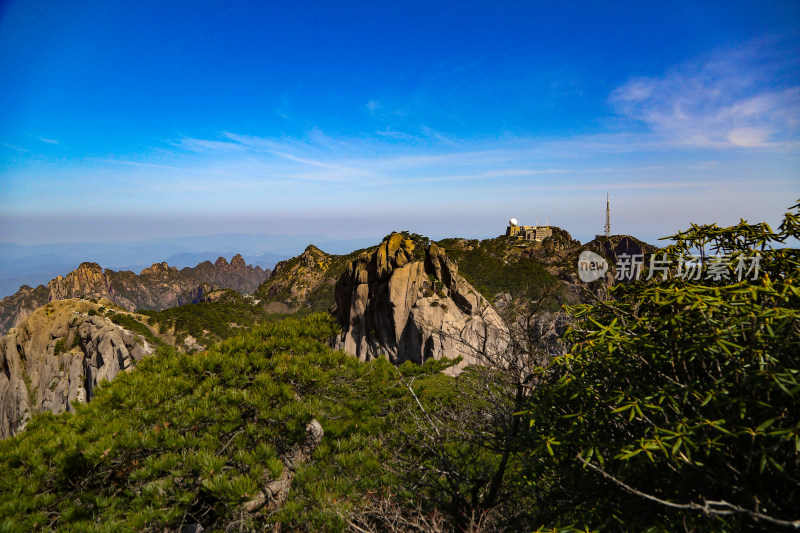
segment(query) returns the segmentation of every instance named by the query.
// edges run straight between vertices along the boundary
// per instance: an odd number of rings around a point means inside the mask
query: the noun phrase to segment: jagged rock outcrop
[[[232,289],[243,294],[249,294],[256,290],[261,283],[270,275],[270,269],[265,270],[258,266],[247,265],[241,254],[236,254],[229,263],[224,257],[219,257],[213,265],[210,261],[203,262],[194,267],[181,268],[181,273],[210,284],[223,288]]]
[[[51,301],[80,297],[97,299],[106,298],[130,311],[138,309],[152,309],[157,310],[200,301],[206,292],[219,288],[229,288],[242,293],[252,292],[270,274],[259,267],[246,265],[241,255],[236,254],[229,264],[222,256],[213,264],[207,261],[196,266],[179,270],[162,261],[144,269],[138,275],[130,271],[103,270],[97,263],[86,262],[65,276],[59,276],[49,282],[46,287],[40,286],[35,289],[24,286],[15,294],[0,301],[0,335],[18,324],[35,309]]]
[[[0,335],[4,334],[12,327],[20,323],[26,318],[32,314],[35,309],[48,302],[48,291],[46,287],[42,285],[32,289],[29,285],[24,285],[14,294],[6,297],[0,300]]]
[[[393,233],[386,237],[374,252],[365,252],[349,263],[335,287],[337,319],[344,332],[332,342],[334,348],[342,349],[364,361],[383,356],[397,365],[405,361],[421,363],[431,359],[463,357],[462,361],[454,371],[474,363],[482,363],[502,351],[507,344],[507,330],[498,314],[480,294],[458,274],[457,266],[435,243],[424,249],[401,234]]]
[[[94,395],[97,385],[104,380],[112,380],[121,372],[129,369],[155,349],[142,337],[126,330],[99,314],[104,307],[114,305],[106,299],[97,304],[82,299],[51,302],[36,310],[16,328],[0,339],[0,438],[7,438],[22,430],[33,413],[48,411],[55,413],[71,410],[74,403],[89,401]]]

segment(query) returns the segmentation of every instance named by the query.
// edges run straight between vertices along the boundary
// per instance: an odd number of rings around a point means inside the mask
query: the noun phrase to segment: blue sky
[[[550,222],[584,241],[603,231],[606,191],[612,196],[612,230],[653,241],[696,222],[734,223],[741,217],[775,223],[800,194],[800,5],[797,1],[721,2],[282,2],[72,2],[8,0],[0,6],[0,241],[31,243],[125,240],[219,233],[321,233],[335,238],[376,237],[404,228],[431,236],[485,237],[499,235],[512,215],[525,224]]]

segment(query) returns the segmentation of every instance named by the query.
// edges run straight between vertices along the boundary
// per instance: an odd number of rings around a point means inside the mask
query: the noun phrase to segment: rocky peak
[[[228,262],[225,258],[220,256],[214,263],[215,267],[219,268],[223,268],[228,266]]]
[[[74,276],[81,277],[89,277],[100,274],[101,276],[103,273],[103,269],[98,263],[94,262],[82,262],[77,269],[70,273]]]
[[[174,273],[178,273],[178,268],[169,266],[165,261],[160,263],[155,263],[149,267],[144,269],[140,272],[140,276],[157,276],[165,274]]]
[[[83,262],[78,268],[71,272],[65,277],[59,276],[49,282],[47,286],[49,293],[49,301],[58,300],[74,296],[108,297],[109,296],[107,282],[102,268],[99,264],[92,262]]]
[[[349,264],[335,286],[337,319],[344,332],[333,341],[333,345],[364,360],[383,356],[397,365],[407,360],[421,363],[431,358],[463,357],[459,369],[467,364],[482,362],[493,353],[503,349],[507,342],[507,331],[500,317],[482,296],[457,274],[457,265],[436,245],[432,244],[426,249],[403,234],[393,233],[385,237],[375,252],[364,252]]]
[[[49,302],[71,298],[106,298],[131,311],[142,308],[149,309],[161,309],[198,301],[209,288],[229,288],[244,293],[251,293],[269,274],[260,268],[246,265],[240,255],[236,255],[229,266],[223,257],[218,262],[222,267],[218,268],[210,262],[203,262],[196,267],[180,269],[169,266],[166,262],[156,263],[137,274],[130,271],[105,271],[95,262],[86,262],[65,276],[59,276],[50,281],[47,286],[41,285],[34,289],[24,286],[16,293],[0,300],[0,334],[4,333],[27,317],[37,308]]]
[[[269,302],[267,309],[271,312],[293,312],[307,305],[309,295],[316,290],[323,284],[332,291],[335,277],[330,277],[329,270],[336,259],[337,265],[341,265],[341,258],[329,255],[313,245],[309,245],[299,256],[277,263],[270,275],[256,290],[254,294],[261,300]]]
[[[641,255],[653,253],[658,250],[658,248],[635,238],[629,235],[613,235],[609,237],[599,236],[587,244],[587,247],[599,253],[608,259],[611,269],[608,275],[613,284],[619,282],[612,274],[616,274],[616,266],[621,255]]]
[[[309,268],[313,268],[317,266],[324,268],[330,261],[330,255],[310,243],[299,257],[304,265]]]
[[[72,299],[52,302],[36,310],[16,328],[0,339],[0,438],[6,438],[22,430],[32,414],[47,411],[56,413],[72,409],[75,403],[90,401],[97,386],[104,380],[113,380],[120,372],[130,369],[141,359],[155,350],[145,339],[126,330],[102,315],[104,309],[113,308],[113,303],[104,299],[98,303]],[[124,312],[118,308],[111,312]]]

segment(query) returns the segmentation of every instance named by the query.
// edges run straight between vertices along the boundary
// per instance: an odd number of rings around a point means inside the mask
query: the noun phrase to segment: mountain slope
[[[313,245],[309,245],[301,255],[278,263],[268,278],[255,290],[254,295],[268,311],[282,313],[304,311],[327,311],[334,303],[334,285],[346,268],[349,262],[363,251],[358,250],[346,255],[338,255],[328,254]]]
[[[279,531],[344,531],[347,517],[377,491],[386,492],[390,479],[382,468],[393,456],[389,436],[398,428],[414,429],[406,412],[414,406],[400,379],[411,374],[421,402],[450,382],[437,365],[397,369],[383,359],[364,363],[327,347],[325,342],[336,330],[330,318],[315,314],[301,321],[290,319],[273,326],[261,327],[201,354],[189,355],[165,349],[101,388],[92,402],[77,407],[75,414],[37,415],[23,433],[0,444],[0,527],[11,531],[44,530],[93,530],[100,526],[110,531],[144,530],[149,531]]]
[[[452,260],[458,264],[459,273],[493,304],[505,293],[513,297],[522,296],[523,289],[538,291],[547,286],[555,283],[564,268],[556,264],[572,251],[580,248],[580,242],[573,240],[568,232],[553,227],[554,235],[542,242],[511,241],[505,236],[481,241],[455,238],[434,241],[422,236],[405,232],[399,233],[425,247],[434,242]],[[323,311],[334,305],[334,285],[351,262],[364,252],[377,250],[376,246],[343,255],[327,254],[312,244],[301,255],[277,264],[272,274],[255,292],[257,298],[275,312],[294,312],[304,309]]]

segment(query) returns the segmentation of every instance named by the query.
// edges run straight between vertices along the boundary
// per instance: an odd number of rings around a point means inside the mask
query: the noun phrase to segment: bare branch
[[[740,513],[745,514],[757,520],[763,520],[772,524],[800,529],[800,519],[791,521],[783,520],[769,516],[757,511],[749,510],[723,500],[719,501],[707,500],[702,504],[692,502],[685,504],[674,503],[640,491],[623,482],[599,467],[587,461],[578,452],[577,459],[586,466],[600,474],[605,478],[619,486],[629,493],[646,499],[667,507],[678,509],[700,511],[709,516],[722,516]]]

